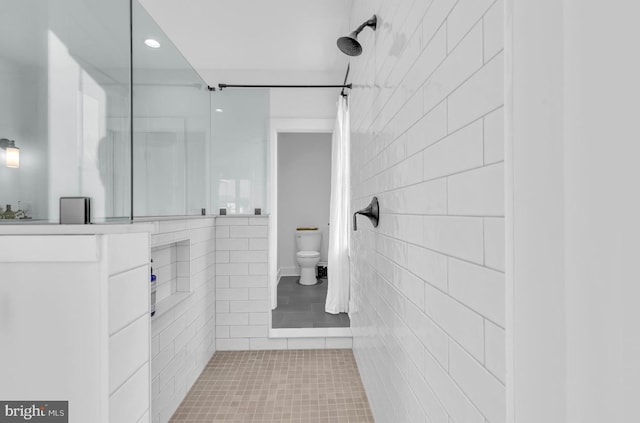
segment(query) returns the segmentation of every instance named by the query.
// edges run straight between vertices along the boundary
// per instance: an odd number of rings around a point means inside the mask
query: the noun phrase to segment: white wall
[[[506,405],[505,384],[504,194],[503,135],[503,2],[491,0],[377,1],[354,0],[352,28],[376,13],[379,19],[377,32],[367,29],[359,36],[365,52],[351,61],[354,89],[350,97],[352,133],[352,209],[366,206],[374,194],[380,199],[381,217],[378,229],[362,221],[352,240],[352,328],[354,332],[354,352],[377,422],[504,422]]]
[[[271,89],[271,93],[270,104],[271,110],[270,114],[271,118],[326,118],[335,119],[337,109],[336,105],[340,89],[328,89],[310,88],[308,89]],[[343,82],[338,82],[332,81],[331,84],[340,84]]]
[[[535,2],[508,0],[507,74],[514,84],[508,96],[508,152],[508,236],[508,316],[509,422],[561,422],[566,423],[627,422],[640,420],[637,398],[640,394],[640,344],[637,271],[640,203],[636,194],[640,177],[637,115],[640,92],[640,62],[635,54],[640,31],[636,21],[640,8],[635,2],[553,1]]]
[[[280,133],[278,137],[278,247],[277,255],[279,268],[285,274],[299,274],[299,267],[296,257],[295,231],[297,227],[317,227],[322,235],[321,261],[327,261],[329,209],[331,185],[331,134],[323,133]]]
[[[505,40],[507,78],[513,78],[513,86],[507,91],[505,121],[507,128],[506,157],[507,168],[506,189],[507,312],[508,422],[538,421],[543,420],[555,423],[566,423],[565,350],[564,273],[563,210],[564,206],[562,125],[563,69],[562,16],[563,2],[553,0],[533,3],[508,0],[507,5],[507,23],[513,18],[513,29],[508,28]],[[541,18],[547,22],[544,31],[537,25]],[[512,137],[517,127],[519,134],[517,140]],[[517,204],[514,199],[516,188],[518,197]],[[513,17],[517,3],[518,15]],[[519,224],[514,228],[516,218]]]

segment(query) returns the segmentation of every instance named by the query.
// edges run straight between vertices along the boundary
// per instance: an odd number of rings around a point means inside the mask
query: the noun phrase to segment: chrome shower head
[[[376,15],[372,15],[374,16],[359,26],[357,29],[346,36],[340,37],[337,41],[338,48],[345,54],[351,56],[359,56],[362,52],[362,47],[357,38],[358,34],[366,27],[371,27],[375,32],[377,25],[377,19]]]

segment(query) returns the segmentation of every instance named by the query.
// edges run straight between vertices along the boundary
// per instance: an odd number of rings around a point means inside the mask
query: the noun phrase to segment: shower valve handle
[[[374,196],[368,206],[360,210],[355,212],[353,216],[353,230],[357,232],[357,215],[360,214],[368,217],[374,227],[377,227],[379,222],[379,205],[377,197]]]

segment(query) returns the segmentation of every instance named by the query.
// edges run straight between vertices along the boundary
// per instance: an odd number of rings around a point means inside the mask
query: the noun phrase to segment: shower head
[[[340,37],[337,41],[338,48],[345,54],[351,56],[359,56],[362,52],[362,48],[361,44],[357,41],[357,35],[355,31],[346,36]]]
[[[346,36],[340,37],[337,41],[338,48],[345,54],[351,56],[359,56],[362,52],[362,47],[357,38],[358,34],[366,27],[371,27],[375,32],[377,25],[377,19],[376,15],[372,15],[374,16],[359,26],[357,29]]]

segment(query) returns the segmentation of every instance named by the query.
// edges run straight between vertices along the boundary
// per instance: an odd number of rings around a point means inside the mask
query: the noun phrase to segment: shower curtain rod
[[[352,88],[352,84],[347,82],[350,70],[350,64],[348,64],[345,75],[343,85],[270,85],[248,84],[227,84],[219,83],[217,89],[221,91],[226,88],[342,88],[341,93],[342,96],[346,96],[345,92],[345,88],[350,89]],[[209,91],[216,91],[216,87],[208,86]]]
[[[344,91],[344,88],[350,88],[353,86],[350,84],[334,85],[274,85],[240,84],[218,84],[218,89],[221,91],[226,88],[342,88]],[[215,91],[215,87],[209,87],[209,90]]]

